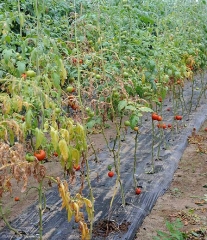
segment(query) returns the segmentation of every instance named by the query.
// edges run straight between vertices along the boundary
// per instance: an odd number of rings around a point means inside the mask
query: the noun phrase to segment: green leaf
[[[52,74],[52,78],[53,84],[55,88],[60,88],[60,78],[59,74],[58,74],[54,72]]]
[[[130,125],[133,130],[134,128],[134,127],[138,125],[139,117],[136,115],[132,115],[130,118]]]
[[[124,108],[127,110],[135,111],[136,109],[136,107],[131,105],[129,105]]]
[[[11,145],[13,145],[15,140],[15,136],[13,131],[11,131],[13,130],[9,128],[9,140]]]
[[[36,139],[35,148],[36,150],[40,147],[43,142],[45,138],[44,134],[40,129],[36,128],[35,131],[35,135]]]
[[[118,107],[118,111],[121,112],[127,105],[127,101],[125,100],[123,100],[119,102]]]
[[[25,72],[25,67],[26,69],[25,63],[23,62],[18,61],[17,64],[17,69],[20,75],[21,74],[24,72]]]
[[[96,123],[96,121],[94,120],[89,121],[87,124],[86,122],[86,127],[89,129],[93,128]]]
[[[152,112],[154,111],[150,108],[146,107],[140,107],[139,110],[143,112]]]
[[[29,129],[32,127],[32,120],[33,114],[31,109],[29,109],[26,114],[25,116],[26,128]]]

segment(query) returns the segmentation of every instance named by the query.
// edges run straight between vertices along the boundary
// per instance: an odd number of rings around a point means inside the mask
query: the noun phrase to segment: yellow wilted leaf
[[[58,130],[58,126],[56,122],[57,121],[53,121],[52,123],[52,127],[56,130]]]
[[[71,150],[72,158],[73,162],[74,160],[74,165],[76,168],[79,164],[80,157],[80,153],[77,149],[73,148]]]
[[[62,59],[59,59],[61,68],[61,85],[63,86],[65,82],[65,80],[67,77],[67,72],[64,66]]]
[[[70,207],[70,205],[67,210],[68,215],[67,213],[68,218],[68,222],[70,222],[74,213],[73,212]]]
[[[77,135],[78,136],[76,136],[79,142],[80,145],[81,143],[81,150],[86,150],[87,148],[86,136],[84,127],[82,125],[78,124],[77,123],[76,130],[75,128]]]
[[[88,220],[91,221],[93,220],[94,214],[93,210],[93,206],[90,200],[85,198],[83,198],[86,208],[86,209],[88,216]]]
[[[141,80],[142,80],[142,84],[146,83],[145,82],[145,74],[143,74]]]
[[[45,101],[44,105],[45,103],[45,108],[48,109],[49,108],[49,104],[48,95],[45,95]]]
[[[11,102],[9,97],[5,97],[7,98],[4,98],[3,105],[3,112],[4,114],[8,114],[10,112],[11,108]]]
[[[65,161],[68,159],[69,153],[67,144],[65,140],[66,139],[62,139],[61,141],[60,139],[58,146],[59,144],[59,148],[62,156]]]
[[[86,223],[84,223],[81,221],[78,223],[80,224],[81,236],[81,240],[90,240],[91,238],[90,237],[90,233]]]
[[[69,142],[69,134],[68,130],[64,129],[62,129],[61,128],[60,133],[62,137],[62,138],[66,140],[66,142]]]
[[[55,151],[56,151],[58,146],[59,136],[57,129],[56,131],[52,126],[51,128],[51,133],[50,131],[51,141],[52,143]]]

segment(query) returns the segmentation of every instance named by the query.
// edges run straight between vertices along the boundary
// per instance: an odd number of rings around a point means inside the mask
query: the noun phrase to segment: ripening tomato
[[[15,197],[14,200],[16,201],[20,201],[20,198],[19,197]]]
[[[114,175],[114,172],[113,171],[109,171],[108,174],[108,175],[111,179]]]
[[[162,121],[162,117],[160,116],[158,116],[157,119],[157,121]]]
[[[46,156],[46,152],[43,150],[39,150],[35,152],[34,155],[39,161],[40,161],[44,160]]]
[[[75,171],[79,171],[81,167],[80,166],[80,165],[75,166],[74,164],[73,169],[74,167]]]
[[[168,128],[172,128],[172,125],[170,124],[168,124]]]
[[[163,129],[166,129],[167,127],[166,123],[165,125],[164,123],[162,126]]]
[[[134,127],[134,131],[138,131],[140,129],[137,127],[138,126]]]
[[[71,93],[75,91],[75,88],[73,86],[69,85],[66,90],[67,90],[67,92]]]
[[[142,191],[141,188],[137,188],[136,187],[135,192],[137,195],[141,194]]]

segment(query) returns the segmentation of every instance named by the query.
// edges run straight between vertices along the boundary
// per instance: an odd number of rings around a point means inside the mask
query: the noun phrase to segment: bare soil
[[[189,139],[189,144],[183,155],[178,168],[174,176],[173,181],[168,191],[163,196],[159,198],[151,213],[146,217],[142,225],[136,235],[136,240],[152,240],[157,234],[157,229],[167,233],[165,225],[166,221],[174,222],[178,218],[182,221],[184,226],[181,230],[183,232],[188,232],[188,239],[192,239],[207,240],[207,133],[204,128],[207,128],[207,122],[205,122],[199,132],[193,137]],[[200,233],[201,228],[204,233]],[[193,235],[189,233],[193,231]],[[168,238],[172,240],[176,238]]]

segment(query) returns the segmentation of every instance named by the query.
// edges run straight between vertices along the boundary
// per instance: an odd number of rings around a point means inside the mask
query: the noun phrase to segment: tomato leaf
[[[89,129],[93,128],[96,123],[96,121],[94,120],[89,121],[87,124],[86,122],[86,127]]]
[[[15,63],[17,64],[17,69],[20,75],[21,74],[24,72],[25,72],[26,66],[24,62],[17,61],[19,62]]]
[[[59,146],[60,152],[62,156],[65,161],[68,159],[69,153],[67,144],[65,140],[66,139],[61,139],[63,140],[60,140],[58,144]]]
[[[72,161],[74,161],[74,164],[76,168],[79,164],[80,158],[80,153],[77,149],[73,148],[71,149]]]
[[[125,100],[123,100],[119,102],[118,107],[118,111],[121,112],[127,105],[127,101]]]
[[[26,114],[25,116],[26,128],[29,129],[32,127],[32,120],[33,114],[31,109],[29,109]]]
[[[132,129],[136,126],[137,126],[139,119],[140,118],[136,115],[132,115],[130,118],[130,125]]]
[[[56,151],[58,146],[59,136],[57,129],[56,131],[52,126],[51,128],[51,133],[50,131],[51,141],[53,146],[55,151]]]
[[[139,110],[143,112],[152,112],[154,111],[150,108],[146,107],[140,107]]]
[[[131,105],[128,105],[128,107],[127,105],[125,109],[128,110],[135,111],[136,109],[136,107]]]
[[[52,74],[52,78],[54,87],[58,89],[59,87],[60,89],[60,78],[59,74],[58,74],[54,72]]]
[[[43,142],[45,138],[44,134],[40,129],[36,128],[35,131],[36,142],[35,147],[36,150],[40,147]]]

